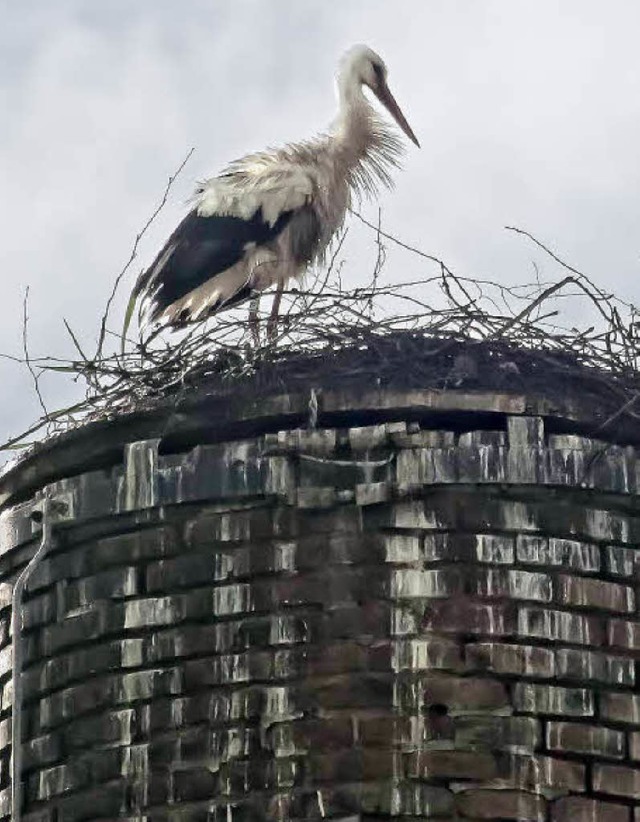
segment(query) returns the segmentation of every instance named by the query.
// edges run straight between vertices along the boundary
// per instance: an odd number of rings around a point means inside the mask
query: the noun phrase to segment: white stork
[[[230,164],[220,175],[204,181],[195,191],[193,208],[174,231],[150,267],[139,276],[131,299],[141,298],[141,313],[146,320],[176,326],[199,320],[257,295],[275,284],[277,288],[269,328],[274,329],[284,283],[302,274],[310,264],[321,262],[332,239],[342,225],[353,196],[375,194],[378,184],[391,185],[390,170],[398,165],[403,145],[389,122],[380,117],[363,92],[365,85],[387,109],[405,134],[419,147],[419,143],[388,87],[386,66],[380,57],[368,47],[361,45],[351,48],[341,60],[338,76],[339,113],[329,133],[314,139],[248,155]]]

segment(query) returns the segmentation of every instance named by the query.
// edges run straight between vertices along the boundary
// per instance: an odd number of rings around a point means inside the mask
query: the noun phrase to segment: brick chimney
[[[593,405],[553,402],[519,384],[512,392],[446,389],[305,389],[221,400],[200,395],[181,413],[152,411],[83,427],[45,445],[1,477],[0,630],[0,815],[10,816],[11,639],[9,629],[12,582],[37,547],[41,527],[31,516],[45,493],[67,502],[67,517],[53,525],[53,544],[29,580],[23,608],[22,743],[20,754],[24,822],[113,819],[160,822],[404,818],[562,822],[635,822],[640,794],[640,624],[637,600],[640,575],[639,462],[628,425],[597,440]],[[310,418],[310,396],[319,407]]]

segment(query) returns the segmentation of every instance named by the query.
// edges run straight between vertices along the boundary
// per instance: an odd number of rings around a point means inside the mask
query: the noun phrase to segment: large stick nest
[[[525,236],[561,268],[563,276],[553,281],[537,281],[516,286],[458,276],[442,260],[407,245],[355,214],[371,230],[377,249],[377,259],[368,285],[354,289],[342,284],[341,239],[327,268],[317,273],[308,288],[289,290],[276,334],[268,337],[263,315],[259,340],[254,339],[248,325],[246,307],[224,312],[205,322],[174,333],[151,330],[119,347],[119,335],[109,331],[109,314],[115,291],[136,256],[139,241],[164,204],[176,175],[170,178],[162,200],[135,241],[130,258],[118,277],[104,314],[95,356],[87,357],[71,328],[67,326],[79,356],[68,361],[53,357],[29,358],[26,342],[26,299],[24,361],[33,377],[43,414],[30,428],[0,446],[8,451],[96,419],[106,419],[172,400],[176,408],[196,388],[204,385],[212,392],[268,392],[334,385],[388,386],[392,387],[541,392],[562,394],[569,385],[589,399],[597,399],[607,416],[601,430],[617,420],[638,421],[635,404],[640,390],[638,330],[640,319],[635,307],[606,292],[525,231],[509,229]],[[61,371],[85,382],[85,395],[71,407],[48,411],[39,390],[39,379],[44,373]],[[431,274],[418,281],[388,284],[384,267],[386,249],[390,242],[423,259]],[[108,352],[109,339],[118,339]]]

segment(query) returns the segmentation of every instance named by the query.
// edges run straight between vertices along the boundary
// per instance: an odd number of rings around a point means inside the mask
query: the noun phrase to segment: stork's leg
[[[281,302],[284,285],[283,281],[281,280],[278,285],[274,296],[272,308],[267,327],[267,338],[270,342],[276,335],[279,315],[279,310]]]
[[[250,299],[249,321],[248,319],[252,340],[255,346],[258,347],[260,342],[258,312],[260,297],[257,295]]]

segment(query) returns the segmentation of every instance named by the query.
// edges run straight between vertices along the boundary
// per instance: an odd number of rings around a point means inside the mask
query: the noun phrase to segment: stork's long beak
[[[387,82],[382,81],[374,92],[380,101],[388,110],[399,126],[410,140],[418,147],[420,147],[419,142],[407,121],[394,97],[388,87]]]

